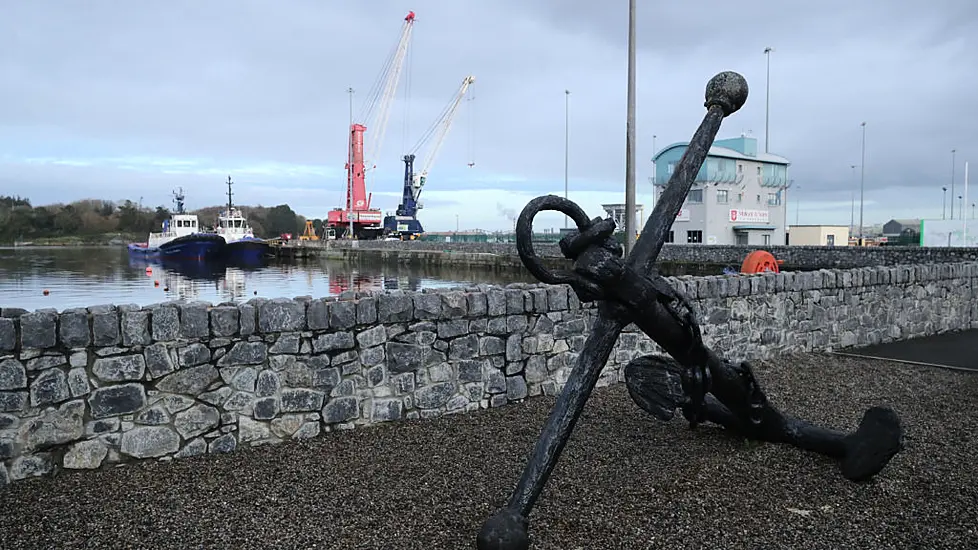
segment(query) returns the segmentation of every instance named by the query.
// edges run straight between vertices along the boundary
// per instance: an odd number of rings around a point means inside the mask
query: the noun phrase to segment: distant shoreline
[[[55,248],[93,248],[126,247],[126,243],[63,243],[56,243],[36,243],[16,244],[6,243],[0,244],[0,249],[32,249]]]

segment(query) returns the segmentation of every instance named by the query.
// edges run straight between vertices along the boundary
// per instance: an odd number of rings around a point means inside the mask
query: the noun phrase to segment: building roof
[[[707,156],[736,159],[773,164],[789,165],[790,161],[786,158],[781,156],[768,153],[758,152],[756,156],[749,156],[730,148],[715,146],[711,146]],[[662,154],[672,149],[680,147],[687,147],[690,142],[677,142],[667,146],[659,151],[653,158],[653,162],[657,161]]]
[[[906,226],[919,226],[922,220],[918,219],[891,219],[889,223],[895,222],[901,225]]]

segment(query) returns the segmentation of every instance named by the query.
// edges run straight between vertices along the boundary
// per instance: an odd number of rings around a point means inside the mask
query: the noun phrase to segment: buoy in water
[[[154,287],[158,287],[160,284],[158,280],[155,280],[154,283]]]
[[[42,292],[42,294],[46,296],[50,294],[50,291],[48,289],[44,289]]]
[[[146,267],[145,271],[147,275],[151,275],[153,271],[151,267]]]

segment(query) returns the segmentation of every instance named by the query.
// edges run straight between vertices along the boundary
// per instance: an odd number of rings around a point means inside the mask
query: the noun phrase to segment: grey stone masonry
[[[751,251],[761,249],[769,251],[778,259],[783,260],[786,270],[795,269],[847,268],[938,263],[953,263],[978,261],[978,249],[954,247],[896,247],[798,246],[765,246],[685,244],[666,243],[657,259],[662,262],[679,262],[705,264],[740,265]],[[452,252],[462,254],[491,254],[516,257],[517,253],[515,243],[482,243],[415,241],[357,241],[357,248],[363,250],[426,251]],[[534,243],[534,251],[542,257],[563,257],[556,243]],[[324,241],[322,247],[344,249],[351,246],[349,241]]]
[[[103,305],[82,309],[25,311],[7,307],[0,311],[0,479],[12,481],[68,469],[94,469],[129,460],[181,458],[315,436],[320,433],[403,419],[418,419],[500,406],[543,394],[558,394],[582,349],[596,310],[592,304],[582,304],[566,286],[514,284],[505,287],[479,286],[423,292],[346,292],[339,298],[254,299],[246,303],[174,302],[144,307]],[[675,277],[669,281],[693,303],[707,344],[732,360],[768,358],[787,352],[823,351],[978,327],[978,263],[938,263],[836,270],[701,277]],[[598,384],[621,382],[623,366],[639,355],[662,352],[643,334],[630,327],[622,334]]]

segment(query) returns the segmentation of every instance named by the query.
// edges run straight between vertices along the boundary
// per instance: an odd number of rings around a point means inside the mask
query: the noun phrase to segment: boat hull
[[[150,246],[146,243],[133,243],[127,246],[131,255],[178,260],[188,260],[205,261],[222,259],[226,251],[226,244],[223,238],[215,234],[196,233],[175,238],[157,247]]]
[[[247,237],[234,241],[226,243],[226,255],[228,259],[232,261],[257,262],[265,258],[269,253],[269,245],[264,240],[252,237]]]

